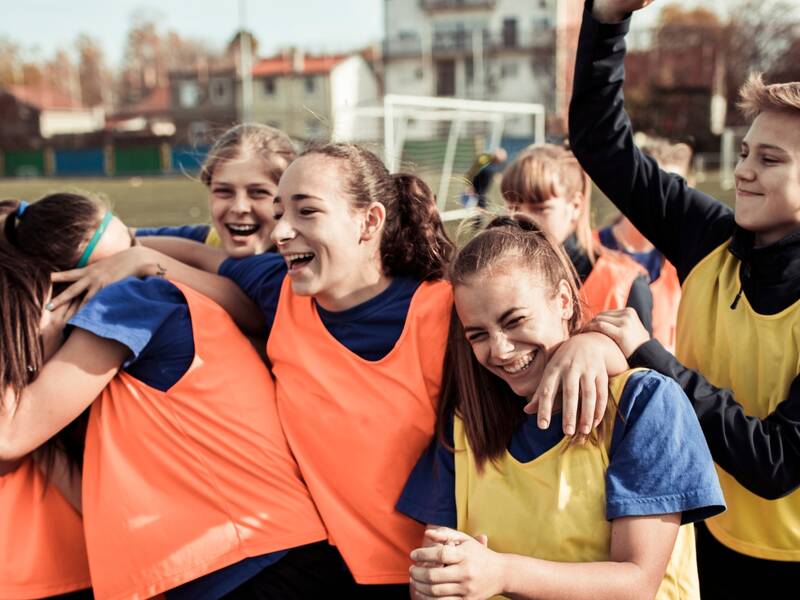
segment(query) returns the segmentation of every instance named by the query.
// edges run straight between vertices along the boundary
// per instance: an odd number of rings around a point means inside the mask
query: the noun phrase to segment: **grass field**
[[[102,195],[110,202],[116,214],[129,225],[137,227],[208,222],[207,189],[198,181],[185,176],[164,177],[100,178],[62,179],[54,178],[21,179],[13,178],[0,178],[0,198],[19,198],[32,201],[51,191],[87,191]],[[596,225],[604,225],[612,218],[617,210],[596,190],[593,197],[593,220]],[[698,185],[700,189],[732,205],[733,201],[733,191],[720,189],[718,174],[708,174]],[[498,185],[494,185],[489,196],[495,205],[500,202]],[[458,183],[454,182],[450,187],[449,197],[456,198],[461,191]],[[438,184],[435,177],[425,177],[435,191]],[[447,206],[456,206],[451,200]]]

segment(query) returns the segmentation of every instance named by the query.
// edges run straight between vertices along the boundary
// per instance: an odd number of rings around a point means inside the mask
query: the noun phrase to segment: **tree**
[[[110,75],[105,66],[103,53],[98,43],[92,38],[86,34],[80,34],[75,43],[75,47],[78,57],[78,75],[82,101],[86,106],[110,105],[109,91]]]

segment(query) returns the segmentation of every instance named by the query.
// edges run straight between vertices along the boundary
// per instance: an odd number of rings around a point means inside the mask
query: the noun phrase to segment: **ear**
[[[379,236],[385,222],[386,216],[386,210],[384,205],[379,202],[372,202],[367,208],[364,214],[360,242],[369,241],[374,239]]]
[[[566,280],[561,279],[558,284],[556,298],[561,318],[565,321],[569,321],[573,316],[575,309],[573,299],[572,288]]]

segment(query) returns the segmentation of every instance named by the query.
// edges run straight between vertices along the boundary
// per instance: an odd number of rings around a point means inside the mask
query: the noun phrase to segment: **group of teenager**
[[[448,238],[429,186],[412,174],[390,174],[378,157],[356,144],[312,144],[298,156],[288,136],[268,126],[241,124],[224,133],[212,148],[199,176],[208,189],[211,225],[131,230],[91,195],[55,192],[31,204],[5,200],[0,267],[2,310],[0,373],[0,598],[387,598],[688,598],[793,597],[800,580],[800,83],[766,85],[756,77],[742,89],[742,108],[753,121],[736,170],[737,196],[735,211],[686,184],[687,147],[654,144],[646,155],[636,146],[623,104],[623,63],[630,12],[650,3],[645,0],[588,0],[581,32],[570,116],[570,148],[543,144],[525,149],[504,171],[501,188],[508,212],[492,218],[459,249]],[[597,233],[588,226],[591,181],[617,205],[625,218]]]

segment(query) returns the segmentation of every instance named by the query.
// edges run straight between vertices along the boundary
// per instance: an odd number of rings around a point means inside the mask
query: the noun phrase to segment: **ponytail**
[[[429,186],[419,178],[410,174],[390,174],[383,163],[375,154],[357,145],[342,143],[331,143],[310,147],[302,155],[319,154],[344,161],[347,165],[344,186],[356,207],[365,208],[373,202],[380,202],[386,208],[386,219],[380,245],[381,260],[384,273],[389,276],[404,276],[422,280],[438,279],[443,277],[455,248],[447,234],[437,209],[435,197]]]
[[[384,270],[391,275],[402,275],[421,280],[442,279],[454,251],[454,245],[447,234],[437,208],[434,194],[428,185],[415,175],[402,173],[392,175],[397,191],[397,217],[390,221],[388,217],[381,243],[381,252]]]

